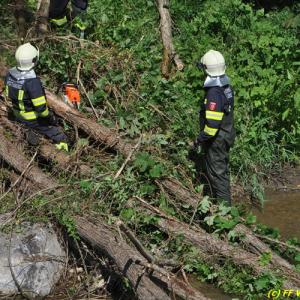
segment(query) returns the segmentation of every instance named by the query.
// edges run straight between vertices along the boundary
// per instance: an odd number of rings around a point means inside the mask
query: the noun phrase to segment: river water
[[[300,240],[300,217],[299,219],[300,211],[300,192],[290,191],[291,192],[281,191],[266,191],[266,201],[262,210],[254,209],[253,212],[257,217],[258,222],[270,226],[268,227],[278,228],[282,239],[286,239],[296,237]]]
[[[300,191],[296,192],[276,191],[266,191],[266,201],[263,209],[253,209],[252,211],[257,217],[258,222],[273,228],[278,228],[282,239],[284,240],[289,238],[296,237],[300,240]],[[226,295],[221,289],[217,288],[210,284],[200,282],[197,278],[189,275],[189,280],[192,286],[200,290],[203,294],[211,299],[220,300],[229,300],[239,298],[230,295]]]

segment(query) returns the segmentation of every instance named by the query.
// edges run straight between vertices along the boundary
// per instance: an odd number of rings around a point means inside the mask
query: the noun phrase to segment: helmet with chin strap
[[[205,70],[206,74],[212,77],[214,77],[221,76],[225,74],[226,65],[225,64],[225,60],[222,54],[218,51],[213,50],[209,50],[209,51],[205,53],[203,57],[201,58],[201,62],[200,66]]]
[[[16,51],[15,56],[17,63],[17,68],[21,71],[28,71],[35,67],[38,61],[39,57],[39,49],[29,43],[27,43],[18,47]]]

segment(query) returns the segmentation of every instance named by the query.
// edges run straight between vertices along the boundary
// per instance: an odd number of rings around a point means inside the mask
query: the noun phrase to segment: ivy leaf
[[[226,204],[222,202],[219,206],[219,215],[224,216],[228,214],[232,209],[231,207],[226,205]]]
[[[259,262],[261,266],[265,266],[269,264],[272,258],[272,253],[270,252],[265,252],[260,256],[259,261]]]
[[[250,213],[247,217],[245,221],[247,225],[250,225],[255,223],[256,221],[256,216]]]
[[[205,221],[208,226],[212,226],[214,224],[214,220],[216,217],[216,215],[211,215],[213,216],[208,216],[204,218],[204,223]]]
[[[151,168],[149,173],[150,177],[155,178],[159,178],[161,175],[163,170],[163,166],[161,164],[157,164],[152,168]]]
[[[294,261],[300,262],[300,253],[298,252],[294,259],[296,260]]]
[[[203,213],[207,213],[209,211],[211,204],[210,200],[209,202],[209,197],[207,196],[206,195],[200,203],[199,208],[199,210]]]
[[[269,287],[270,285],[270,280],[267,276],[263,276],[263,277],[257,279],[254,284],[257,290],[260,291],[265,289]]]
[[[131,208],[125,208],[124,210],[123,208],[120,214],[121,217],[126,220],[131,220],[134,215],[134,210]]]
[[[154,166],[155,162],[154,161],[148,153],[144,152],[137,154],[136,158],[134,162],[134,166],[141,172],[146,172],[146,170],[150,167]]]

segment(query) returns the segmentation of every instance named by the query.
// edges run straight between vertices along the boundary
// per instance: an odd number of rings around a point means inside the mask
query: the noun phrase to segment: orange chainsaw
[[[74,108],[79,109],[80,105],[80,96],[79,89],[77,84],[69,83],[63,83],[61,87],[63,92],[64,102]]]

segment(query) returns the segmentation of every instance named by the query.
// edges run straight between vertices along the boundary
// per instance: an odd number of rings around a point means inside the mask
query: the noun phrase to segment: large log
[[[81,161],[79,161],[76,163],[73,162],[73,157],[67,153],[57,149],[56,147],[47,140],[43,139],[40,146],[38,147],[39,155],[48,161],[51,161],[56,163],[59,170],[66,171],[71,167],[76,165],[79,175],[84,176],[88,176],[92,174],[92,169]],[[24,132],[23,127],[19,124],[15,122],[10,121],[8,118],[7,110],[5,106],[0,104],[0,125],[9,130],[16,139],[20,140],[24,138]]]
[[[45,141],[40,145],[39,150],[39,154],[45,159],[49,161],[52,161],[56,163],[59,170],[63,171],[67,171],[70,166],[71,168],[74,164],[72,157],[68,154],[57,149],[54,145],[49,143]],[[79,161],[76,167],[80,176],[84,176],[86,177],[92,175],[92,171],[90,167],[83,163]]]
[[[287,289],[299,289],[300,285],[300,275],[287,269],[281,268],[276,268],[272,265],[263,266],[260,262],[260,257],[241,248],[231,245],[227,242],[217,238],[207,232],[201,228],[189,225],[180,221],[175,218],[168,216],[156,208],[143,201],[142,204],[147,211],[153,215],[154,212],[159,218],[156,223],[160,230],[168,234],[179,235],[183,236],[185,239],[203,252],[209,254],[213,257],[219,259],[223,258],[231,261],[235,264],[239,266],[249,267],[256,275],[262,274],[263,272],[271,270],[277,272],[278,275],[287,277],[283,285]]]
[[[126,143],[113,131],[103,126],[98,124],[94,121],[87,118],[61,101],[54,95],[48,92],[47,95],[49,104],[54,111],[59,115],[63,117],[87,133],[91,135],[94,139],[102,142],[121,152],[123,155],[128,155],[134,146],[133,144]],[[286,273],[291,272],[292,276],[296,278],[296,282],[299,277],[294,271],[294,267],[280,257],[269,248],[266,244],[261,241],[244,225],[240,224],[236,229],[244,232],[247,236],[242,241],[247,248],[252,251],[255,248],[254,254],[261,254],[269,252],[273,255],[271,261],[275,269],[276,268],[283,268]],[[200,196],[184,187],[181,183],[174,179],[170,178],[167,178],[160,181],[166,191],[175,197],[181,202],[190,204],[193,208],[199,204]]]
[[[118,151],[123,155],[128,156],[131,152],[133,145],[122,140],[122,138],[112,130],[104,126],[97,123],[93,120],[86,117],[81,113],[75,109],[70,107],[55,95],[48,91],[46,91],[47,101],[50,108],[58,115],[79,128],[85,132],[95,140],[103,143],[109,147],[114,149]]]
[[[137,295],[138,299],[145,300],[158,299],[156,300],[167,299],[171,299],[173,293],[185,299],[194,300],[204,300],[208,298],[178,279],[173,274],[166,272],[157,272],[154,267],[150,272],[146,270],[145,266],[149,265],[143,256],[133,248],[126,243],[116,232],[113,227],[104,224],[104,221],[99,220],[92,222],[82,217],[75,217],[75,225],[79,236],[93,246],[98,251],[111,259],[115,263],[122,274],[128,278]],[[167,292],[163,290],[167,288]]]
[[[3,160],[20,174],[24,171],[29,164],[30,160],[28,160],[24,154],[19,150],[17,148],[4,134],[2,130],[0,130],[0,156]],[[36,166],[34,164],[25,172],[24,177],[30,181],[36,184],[37,187],[41,189],[48,188],[53,188],[57,185],[55,181],[49,176],[43,172]]]
[[[169,10],[170,6],[170,0],[156,0],[158,9],[160,16],[160,26],[161,36],[163,44],[163,59],[161,65],[161,72],[164,77],[168,78],[170,74],[171,66],[172,62],[174,62],[178,70],[182,70],[184,67],[184,65],[179,57],[176,53],[175,48],[173,44],[172,37],[172,22]]]
[[[267,244],[263,242],[257,237],[255,235],[252,230],[243,224],[238,224],[235,226],[235,230],[241,237],[241,242],[244,246],[248,250],[257,255],[261,255],[265,253],[271,253],[271,263],[274,268],[281,269],[286,276],[293,278],[300,284],[300,274],[296,272],[294,267],[287,261],[275,253]],[[167,192],[181,202],[185,204],[189,204],[191,207],[196,208],[200,201],[202,197],[198,194],[191,191],[186,188],[179,182],[175,179],[169,178],[162,181],[162,185]],[[216,210],[216,207],[213,207],[213,210]]]

